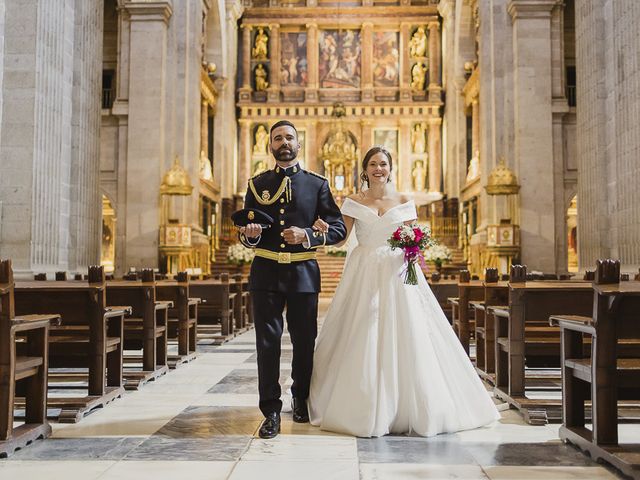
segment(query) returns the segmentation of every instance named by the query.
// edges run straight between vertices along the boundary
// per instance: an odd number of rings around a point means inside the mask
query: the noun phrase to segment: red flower
[[[415,236],[415,240],[418,244],[421,241],[424,235],[423,231],[419,228],[415,228],[413,229]]]
[[[400,241],[401,240],[401,236],[400,231],[398,228],[393,234],[393,238],[398,241]]]

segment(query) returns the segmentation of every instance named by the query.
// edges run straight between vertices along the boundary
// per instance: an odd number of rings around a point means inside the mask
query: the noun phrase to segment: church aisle
[[[153,383],[94,413],[78,424],[53,424],[54,435],[0,462],[0,479],[20,478],[56,480],[128,479],[249,480],[294,479],[317,480],[450,479],[560,480],[575,479],[616,479],[616,474],[586,458],[574,448],[561,444],[557,437],[558,425],[528,426],[514,410],[502,411],[502,420],[492,427],[431,438],[392,436],[376,439],[361,439],[324,432],[312,426],[292,423],[288,397],[284,399],[282,434],[271,441],[256,438],[262,415],[257,408],[257,373],[253,331],[249,331],[220,347],[201,345],[199,358]],[[281,366],[285,390],[290,384],[291,345],[285,336]]]

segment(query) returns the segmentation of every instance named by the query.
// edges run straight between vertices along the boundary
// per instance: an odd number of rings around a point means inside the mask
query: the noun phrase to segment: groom
[[[283,331],[283,312],[286,306],[287,325],[293,347],[292,375],[293,421],[306,424],[309,420],[307,407],[317,326],[318,293],[320,289],[320,273],[316,257],[316,248],[341,242],[345,238],[346,228],[339,209],[332,196],[327,179],[315,173],[302,169],[296,160],[300,147],[296,128],[291,122],[284,120],[274,124],[270,131],[270,149],[276,161],[275,168],[254,176],[249,182],[245,199],[245,209],[255,209],[266,213],[275,219],[273,226],[265,230],[258,224],[250,224],[240,229],[240,240],[246,246],[255,248],[255,257],[251,268],[249,286],[251,292],[256,336],[260,408],[265,417],[259,431],[260,438],[273,438],[280,432],[281,388],[279,383],[280,369],[281,338]],[[319,216],[330,225],[327,234],[313,230],[312,225]],[[254,215],[249,211],[249,220]]]

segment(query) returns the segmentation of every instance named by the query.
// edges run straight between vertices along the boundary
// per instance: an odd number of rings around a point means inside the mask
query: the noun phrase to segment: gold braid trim
[[[280,198],[283,193],[286,193],[286,198],[287,202],[291,202],[291,181],[289,177],[285,176],[278,190],[269,200],[265,200],[260,196],[256,190],[255,186],[252,179],[249,180],[249,185],[252,192],[257,202],[262,205],[272,205]]]

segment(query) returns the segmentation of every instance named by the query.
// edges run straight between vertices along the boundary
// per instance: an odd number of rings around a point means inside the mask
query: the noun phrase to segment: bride
[[[323,429],[363,437],[376,437],[391,433],[414,433],[424,436],[475,428],[491,423],[499,418],[498,412],[419,269],[418,285],[405,285],[403,280],[404,258],[400,250],[392,251],[386,241],[400,225],[417,219],[415,204],[389,187],[393,158],[385,148],[376,146],[367,151],[362,163],[362,180],[369,188],[344,200],[342,211],[349,234],[354,225],[358,245],[348,256],[341,281],[326,315],[323,327],[316,344],[309,402],[310,422]],[[319,219],[313,228],[326,232],[328,225]]]

